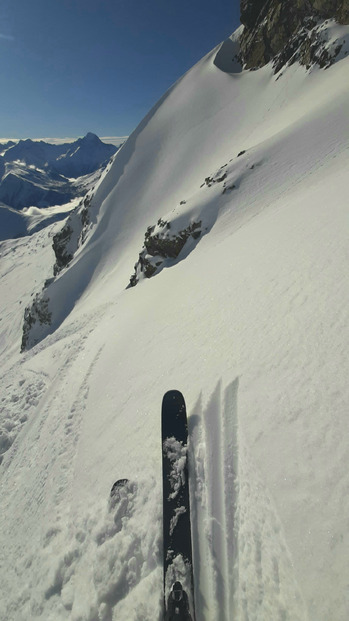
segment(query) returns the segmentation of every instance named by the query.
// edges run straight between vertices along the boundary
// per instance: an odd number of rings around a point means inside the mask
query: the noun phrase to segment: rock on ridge
[[[324,40],[321,25],[325,20],[334,19],[340,24],[349,24],[349,0],[241,0],[241,19],[244,29],[240,39],[241,57],[245,69],[259,68],[274,60],[277,72],[287,62],[293,62],[297,60],[303,64],[308,65],[315,63],[325,66],[331,63],[331,55],[335,59],[339,52],[339,44],[333,46],[332,55],[326,49],[324,54],[317,53],[319,47],[324,47]]]

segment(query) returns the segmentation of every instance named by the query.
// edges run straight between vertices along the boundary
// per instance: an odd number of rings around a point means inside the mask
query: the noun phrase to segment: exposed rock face
[[[32,305],[27,307],[25,311],[23,329],[21,348],[21,353],[37,343],[33,329],[35,325],[40,325],[44,324],[51,325],[52,313],[49,309],[49,298],[42,294],[37,293],[34,299]]]
[[[268,2],[268,0],[241,0],[240,7],[241,19],[241,23],[250,29],[254,27],[257,23],[258,18],[263,8]]]
[[[320,26],[325,19],[334,19],[340,24],[349,24],[349,0],[241,0],[241,22],[245,27],[240,40],[242,60],[246,69],[257,68],[261,67],[273,60],[277,72],[286,62],[298,60],[303,64],[311,64],[312,60],[323,66],[327,66],[330,59],[331,53],[321,59],[321,54],[315,58],[315,39],[319,41],[319,45],[324,44]],[[332,56],[338,55],[338,45],[332,50]]]
[[[95,215],[91,204],[94,188],[93,186],[87,193],[84,198],[80,203],[70,214],[61,230],[53,236],[53,248],[55,255],[56,261],[53,267],[53,276],[45,282],[42,290],[35,295],[31,303],[26,307],[24,316],[22,342],[21,347],[21,353],[29,349],[35,345],[47,335],[47,331],[43,334],[42,325],[52,326],[52,314],[55,315],[55,307],[53,302],[49,295],[50,291],[50,287],[60,275],[61,271],[69,266],[76,253],[85,242],[92,229],[95,222]],[[111,161],[105,169],[105,173],[109,172],[111,165]]]
[[[90,220],[89,214],[90,198],[89,193],[85,198],[69,217],[61,230],[53,238],[53,249],[55,254],[56,260],[54,267],[54,277],[64,268],[67,267],[72,260],[76,251],[85,241]]]
[[[89,208],[91,201],[90,192],[76,209],[71,213],[63,227],[53,238],[53,248],[56,259],[53,269],[53,277],[46,281],[41,292],[36,293],[31,303],[25,308],[21,349],[21,353],[32,347],[42,339],[40,328],[43,324],[50,326],[52,319],[52,312],[49,307],[50,299],[48,295],[48,291],[49,287],[62,270],[67,267],[74,257],[75,252],[85,241],[89,230],[90,220]]]
[[[136,285],[142,275],[147,278],[151,277],[163,267],[167,259],[176,259],[184,247],[189,238],[195,240],[199,239],[202,233],[202,222],[191,222],[186,228],[175,231],[171,231],[171,223],[164,220],[160,219],[156,226],[149,226],[145,234],[145,238],[143,248],[139,255],[139,258],[134,268],[134,273],[131,277],[128,287],[132,287]]]

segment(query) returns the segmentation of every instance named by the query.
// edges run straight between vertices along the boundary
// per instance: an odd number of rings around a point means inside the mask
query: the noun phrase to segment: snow
[[[172,469],[169,476],[171,480],[171,487],[174,491],[168,496],[172,499],[176,497],[181,487],[184,483],[185,469],[187,458],[187,448],[183,446],[184,445],[173,437],[165,440],[163,444],[163,452],[170,461]]]
[[[188,72],[164,96],[125,143],[94,189],[89,234],[70,265],[46,289],[53,325],[40,328],[38,345],[19,355],[24,307],[53,273],[52,235],[62,226],[57,222],[24,239],[1,241],[1,436],[2,440],[0,541],[1,619],[63,621],[160,620],[162,595],[160,406],[163,394],[172,387],[184,392],[189,416],[189,452],[196,611],[199,620],[280,621],[346,621],[348,613],[348,398],[348,222],[347,173],[349,160],[347,57],[325,71],[291,66],[277,80],[269,66],[254,72],[227,73],[219,46]],[[206,230],[199,240],[153,277],[125,290],[148,228],[161,218],[172,220],[174,231],[193,220],[202,219]],[[110,503],[110,489],[120,477],[131,481],[118,503]]]

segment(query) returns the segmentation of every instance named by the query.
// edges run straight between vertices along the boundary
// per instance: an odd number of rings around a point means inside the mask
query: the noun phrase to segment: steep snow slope
[[[255,72],[237,72],[222,50],[215,49],[169,90],[117,154],[110,171],[104,174],[91,200],[89,229],[71,264],[43,291],[48,324],[32,326],[29,344],[39,343],[19,356],[21,335],[10,326],[19,319],[18,300],[24,300],[33,283],[15,281],[27,255],[41,284],[48,277],[49,245],[54,225],[32,237],[27,248],[15,241],[2,244],[2,299],[9,310],[3,317],[2,439],[0,568],[3,591],[0,610],[5,619],[137,620],[161,619],[161,485],[160,408],[163,392],[174,387],[184,391],[190,416],[190,450],[197,619],[213,620],[276,620],[343,621],[347,618],[348,532],[348,378],[347,171],[349,160],[347,58],[324,72],[292,66],[277,80],[269,66]],[[171,230],[178,231],[191,222],[202,220],[202,238],[188,241],[177,260],[167,261],[153,278],[125,291],[148,229],[161,218],[171,223]],[[131,482],[116,504],[108,500],[113,482],[126,476]],[[34,268],[33,241],[46,264]],[[223,46],[231,53],[234,39]]]

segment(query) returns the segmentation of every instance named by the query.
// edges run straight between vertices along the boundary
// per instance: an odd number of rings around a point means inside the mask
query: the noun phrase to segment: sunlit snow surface
[[[36,347],[19,355],[24,308],[53,272],[52,236],[62,225],[55,223],[29,237],[0,243],[1,452],[0,573],[1,584],[0,617],[7,620],[84,621],[151,621],[162,618],[161,485],[160,409],[163,393],[174,388],[184,392],[189,416],[189,449],[197,621],[347,621],[349,608],[348,329],[349,288],[348,283],[348,59],[344,59],[325,71],[291,67],[277,80],[269,66],[255,72],[227,73],[227,62],[214,64],[218,48],[196,65],[162,98],[119,152],[110,171],[102,177],[92,200],[90,235],[71,264],[47,289],[54,323]],[[203,217],[207,231],[185,259],[125,291],[148,226],[171,214],[182,221]],[[113,483],[123,477],[130,482],[115,505],[108,500]],[[215,175],[225,166],[230,189],[223,193],[223,182],[207,186],[204,179]]]

